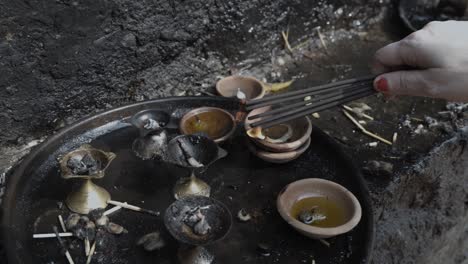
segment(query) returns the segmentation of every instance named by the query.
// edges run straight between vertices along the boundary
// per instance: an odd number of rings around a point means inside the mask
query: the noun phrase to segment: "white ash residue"
[[[148,130],[154,130],[160,128],[161,126],[158,121],[152,119],[148,119],[148,121],[147,119],[144,125],[144,128]]]
[[[417,135],[426,134],[428,132],[427,129],[426,130],[423,124],[419,124],[413,132],[413,133]]]
[[[211,232],[212,228],[209,224],[206,219],[206,216],[202,213],[201,209],[207,209],[210,207],[199,207],[191,208],[187,206],[185,206],[182,211],[184,215],[182,221],[188,226],[192,229],[193,233],[197,235],[202,236],[206,235]]]

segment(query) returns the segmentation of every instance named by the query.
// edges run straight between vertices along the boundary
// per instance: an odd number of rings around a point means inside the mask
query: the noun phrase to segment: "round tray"
[[[279,165],[270,164],[260,160],[248,152],[240,127],[235,136],[221,146],[230,154],[213,164],[202,177],[212,188],[212,197],[226,204],[234,218],[231,230],[224,239],[208,246],[208,250],[214,254],[216,263],[311,263],[313,258],[317,263],[368,263],[373,243],[373,218],[368,192],[359,171],[334,141],[319,129],[314,127],[311,146],[300,158],[290,163]],[[110,110],[85,119],[57,133],[32,151],[9,178],[6,195],[3,201],[2,236],[9,263],[66,263],[55,239],[32,239],[33,233],[50,233],[53,225],[58,225],[57,215],[67,216],[70,212],[63,206],[60,210],[56,203],[63,201],[72,188],[71,183],[61,178],[57,158],[85,143],[104,150],[114,152],[117,156],[108,169],[104,178],[95,182],[109,191],[114,200],[126,202],[163,213],[173,201],[172,189],[177,179],[188,174],[185,170],[155,161],[144,161],[136,157],[131,149],[132,142],[139,132],[127,122],[133,114],[146,109],[161,109],[171,114],[172,121],[175,125],[183,114],[196,107],[206,106],[221,107],[235,114],[239,106],[235,100],[215,97],[178,97],[142,102]],[[288,183],[310,177],[322,178],[334,181],[344,186],[354,193],[362,205],[363,217],[358,226],[349,233],[328,240],[330,247],[296,233],[280,216],[275,205],[277,193]],[[105,258],[96,257],[92,263],[177,263],[176,256],[179,245],[164,228],[163,215],[157,217],[127,210],[122,210],[110,216],[111,220],[125,227],[130,232],[115,237],[114,242],[103,248]],[[167,242],[167,246],[161,251],[146,252],[135,243],[142,235],[159,230]],[[242,207],[255,217],[247,223],[238,222],[235,217]],[[80,245],[70,250],[76,263],[84,263],[86,258]],[[267,243],[272,253],[268,256],[260,255],[256,246],[260,243]],[[179,133],[177,128],[169,131],[173,136]],[[74,238],[63,238],[68,241]]]

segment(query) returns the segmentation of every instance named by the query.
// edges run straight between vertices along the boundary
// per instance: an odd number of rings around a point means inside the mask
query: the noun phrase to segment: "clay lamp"
[[[116,156],[113,152],[107,152],[94,148],[89,145],[84,145],[79,148],[66,154],[60,161],[61,176],[65,179],[78,179],[82,181],[81,187],[71,192],[67,197],[65,201],[66,204],[71,211],[81,214],[86,214],[95,209],[102,208],[106,208],[107,204],[110,199],[110,194],[103,188],[93,183],[92,179],[102,179],[105,175],[105,171]]]
[[[261,120],[261,117],[252,119],[248,118],[269,111],[270,107],[262,107],[264,108],[259,108],[252,111],[247,115],[244,125],[248,135],[256,145],[269,152],[290,152],[298,149],[304,146],[309,141],[312,131],[312,123],[309,117],[303,117],[264,129],[260,128],[251,129],[250,124]]]
[[[239,76],[230,76],[224,78],[217,82],[216,87],[217,92],[222,96],[230,98],[232,97],[236,97],[242,100],[258,99],[263,97],[267,91],[267,88],[260,81],[256,79],[251,77]]]
[[[171,119],[170,114],[161,110],[151,109],[141,111],[134,115],[130,118],[130,122],[133,126],[139,130],[140,136],[144,136],[153,131],[157,130],[161,130],[167,127],[172,127],[171,122],[170,124]]]
[[[223,149],[219,147],[214,141],[206,137],[199,135],[182,135],[174,138],[168,142],[166,159],[165,161],[190,170],[190,177],[181,178],[176,183],[174,190],[174,195],[176,199],[191,195],[210,196],[211,190],[210,186],[205,182],[197,177],[196,174],[201,174],[212,164],[219,159],[225,157],[228,153]]]
[[[179,126],[182,134],[188,135],[193,134],[201,134],[205,135],[217,143],[221,143],[231,137],[235,131],[236,125],[233,115],[223,109],[214,107],[202,107],[191,110],[182,117]]]
[[[166,211],[164,217],[164,224],[171,235],[183,245],[179,248],[178,257],[179,263],[202,264],[214,263],[214,256],[203,247],[206,245],[215,242],[225,237],[231,228],[232,222],[232,217],[228,208],[222,203],[212,198],[201,196],[187,196],[176,201],[169,206]]]
[[[315,178],[308,178],[291,183],[282,189],[277,198],[277,208],[282,218],[290,225],[299,232],[304,235],[311,238],[318,239],[328,238],[349,232],[359,223],[362,213],[361,207],[356,197],[344,187],[336,183],[327,180]]]
[[[308,148],[310,146],[311,140],[309,137],[304,145],[301,146],[297,149],[291,151],[283,152],[273,152],[267,151],[260,149],[256,146],[250,142],[247,142],[247,144],[249,149],[254,155],[267,162],[281,164],[289,162],[294,160],[301,156]]]
[[[132,149],[136,155],[143,160],[156,159],[158,160],[163,159],[167,148],[168,140],[168,133],[164,130],[155,130],[157,131],[152,131],[148,133],[144,136],[136,138],[133,142]]]
[[[161,159],[165,152],[167,145],[167,141],[168,135],[165,129],[171,127],[170,121],[171,119],[169,113],[159,110],[150,109],[139,112],[130,118],[130,122],[134,127],[138,129],[140,136],[135,139],[132,145],[132,149],[137,156],[144,160],[156,158],[157,159]]]

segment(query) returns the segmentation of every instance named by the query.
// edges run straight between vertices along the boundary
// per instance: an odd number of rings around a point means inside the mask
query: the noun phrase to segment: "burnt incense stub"
[[[110,199],[110,195],[106,190],[92,182],[92,179],[99,179],[104,177],[105,171],[115,157],[115,153],[107,152],[94,148],[89,145],[83,145],[78,149],[68,153],[60,160],[60,166],[63,179],[81,179],[83,182],[80,187],[76,189],[68,195],[65,201],[66,204],[71,211],[82,214],[86,214],[95,209],[107,207],[107,203]]]
[[[166,227],[174,238],[183,243],[191,245],[205,245],[221,239],[227,234],[230,229],[232,223],[231,214],[225,205],[218,201],[212,198],[201,196],[187,196],[178,200],[169,206],[165,213],[164,220]]]

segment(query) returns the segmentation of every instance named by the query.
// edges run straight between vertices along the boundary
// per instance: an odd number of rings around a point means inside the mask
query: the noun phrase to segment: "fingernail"
[[[388,87],[388,82],[385,78],[381,78],[376,82],[377,90],[379,90],[381,92],[388,92],[389,88]]]

